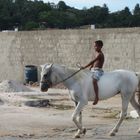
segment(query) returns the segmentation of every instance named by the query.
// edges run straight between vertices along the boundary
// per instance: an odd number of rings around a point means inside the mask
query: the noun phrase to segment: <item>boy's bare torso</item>
[[[98,57],[98,58],[94,63],[91,68],[102,68],[104,63],[104,54],[101,52],[96,52],[96,57]]]

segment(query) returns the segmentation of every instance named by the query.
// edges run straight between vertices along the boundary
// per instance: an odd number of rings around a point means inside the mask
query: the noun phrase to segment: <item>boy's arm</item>
[[[100,52],[95,58],[96,59],[94,59],[85,66],[80,69],[84,69],[94,64],[94,62],[98,60],[101,56]]]

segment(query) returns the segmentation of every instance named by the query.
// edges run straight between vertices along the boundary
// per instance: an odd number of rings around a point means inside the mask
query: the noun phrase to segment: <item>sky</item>
[[[97,5],[95,6],[99,5],[97,6],[103,6],[103,4],[106,4],[110,11],[111,12],[120,11],[118,10],[123,10],[126,6],[129,7],[130,11],[133,11],[134,8],[137,3],[140,4],[140,0],[42,0],[45,2],[54,2],[56,4],[60,1],[64,1],[66,5],[71,6],[69,7],[74,7],[78,9],[83,9],[83,7],[89,8],[94,6]]]

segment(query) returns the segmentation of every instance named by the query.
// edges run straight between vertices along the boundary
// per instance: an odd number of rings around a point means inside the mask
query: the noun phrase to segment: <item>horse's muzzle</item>
[[[40,86],[41,91],[43,92],[47,92],[49,87],[50,87],[49,84],[45,83],[41,83]]]

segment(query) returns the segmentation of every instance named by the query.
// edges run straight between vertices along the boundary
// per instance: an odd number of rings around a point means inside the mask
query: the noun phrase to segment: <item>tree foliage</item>
[[[39,0],[0,0],[0,30],[11,30],[17,27],[21,30],[31,30],[38,29],[57,28],[61,29],[72,28],[79,28],[84,25],[89,25],[94,24],[97,28],[128,27],[139,27],[140,25],[140,5],[136,4],[132,13],[128,7],[126,7],[120,11],[113,12],[113,13],[109,12],[109,9],[105,3],[103,6],[94,6],[88,9],[85,7],[81,10],[69,6],[63,1],[59,1],[58,4],[50,3],[44,3],[43,1]]]

